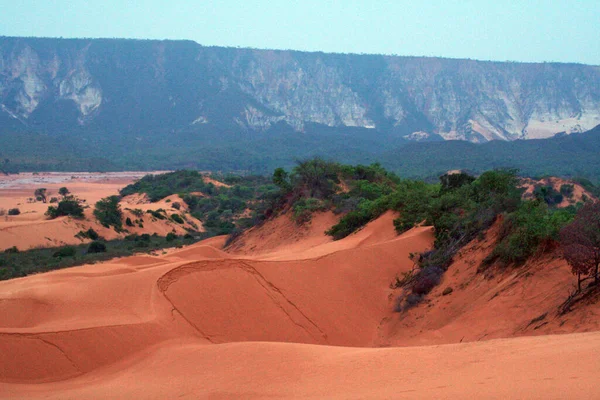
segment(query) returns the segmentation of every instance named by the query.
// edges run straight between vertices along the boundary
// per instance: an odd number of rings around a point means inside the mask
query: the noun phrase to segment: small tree
[[[58,192],[59,192],[60,195],[64,197],[68,196],[70,193],[70,191],[65,187],[61,187]]]
[[[47,189],[45,188],[39,188],[34,191],[34,195],[36,199],[41,198],[41,200],[44,204],[45,203],[47,202]]]
[[[273,183],[280,188],[281,192],[288,193],[292,189],[291,185],[289,181],[289,176],[287,172],[282,168],[276,168],[273,174],[272,179]]]
[[[18,208],[13,208],[8,210],[8,215],[12,216],[19,215],[20,213],[20,209]]]
[[[573,272],[578,278],[578,290],[581,290],[581,277],[587,275],[593,275],[596,284],[598,283],[600,262],[600,202],[588,202],[581,208],[572,222],[564,227],[560,233],[560,240],[563,251],[564,257],[571,267]]]
[[[94,215],[101,224],[106,227],[113,226],[117,232],[118,231],[122,230],[122,212],[120,208],[119,202],[120,200],[119,196],[114,195],[105,198],[97,202],[95,206]]]
[[[62,216],[71,216],[75,218],[84,218],[84,212],[83,208],[80,203],[75,199],[71,198],[67,198],[60,201],[57,206],[49,206],[46,215],[51,219],[53,219]]]

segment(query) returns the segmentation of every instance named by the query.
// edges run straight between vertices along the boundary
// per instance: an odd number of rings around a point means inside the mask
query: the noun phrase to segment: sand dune
[[[99,224],[93,215],[93,206],[99,200],[108,196],[117,195],[119,190],[137,178],[141,177],[142,173],[75,174],[71,177],[68,173],[48,173],[41,175],[24,174],[0,176],[0,208],[6,211],[12,208],[19,208],[21,214],[16,216],[0,216],[0,251],[13,246],[21,250],[37,247],[53,247],[83,243],[81,239],[74,237],[78,232],[92,228],[101,236],[110,240],[125,236]],[[72,194],[85,201],[84,219],[74,219],[66,216],[50,220],[44,215],[50,204],[39,201],[34,202],[30,201],[36,188],[45,187],[48,191],[48,199],[55,197],[59,198],[58,189],[64,186],[68,187]],[[187,233],[186,228],[203,231],[202,223],[190,215],[186,216],[187,221],[181,225],[167,219],[155,219],[145,214],[143,218],[143,226],[125,226],[129,233],[156,233],[163,236],[173,231],[180,235]],[[144,211],[162,209],[166,210],[169,215],[186,211],[188,206],[176,195],[170,196],[158,202],[149,204],[138,195],[125,197],[121,202],[124,219],[128,217],[134,222],[137,218],[130,210],[137,209]],[[181,212],[171,208],[174,202],[180,203]]]
[[[465,397],[508,398],[594,398],[599,392],[595,377],[600,341],[600,333],[595,333],[458,343],[470,331],[476,332],[466,339],[474,341],[484,325],[497,318],[499,326],[488,337],[533,333],[515,331],[532,312],[555,303],[539,300],[535,308],[517,319],[519,296],[496,296],[501,302],[487,306],[494,291],[509,285],[506,276],[476,283],[472,292],[465,286],[446,298],[434,290],[429,301],[401,316],[392,312],[396,291],[389,287],[396,275],[413,267],[408,254],[432,247],[434,237],[430,227],[417,227],[397,237],[392,228],[393,213],[388,213],[345,239],[334,242],[323,233],[335,216],[328,213],[316,215],[311,224],[299,230],[286,215],[250,231],[226,251],[222,250],[225,237],[214,238],[159,256],[136,256],[0,282],[0,398],[398,398],[450,398]],[[460,285],[476,266],[473,260],[484,255],[491,238],[467,248],[439,290],[447,284]],[[456,343],[443,346],[388,348],[374,347],[423,343]],[[546,289],[564,278],[561,272],[547,278]]]

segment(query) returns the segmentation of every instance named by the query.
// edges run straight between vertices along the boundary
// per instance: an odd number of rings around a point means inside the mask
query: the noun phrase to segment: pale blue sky
[[[211,45],[303,50],[331,52],[376,53],[406,55],[422,55],[493,60],[581,62],[600,66],[600,0],[510,1],[454,1],[314,0],[167,1],[157,0],[133,1],[102,0],[90,1],[68,1],[0,0],[0,35],[17,36],[149,38],[156,39],[190,39],[204,45]]]

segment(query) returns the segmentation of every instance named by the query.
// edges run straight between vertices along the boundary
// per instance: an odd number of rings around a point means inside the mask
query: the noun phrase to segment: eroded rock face
[[[397,130],[409,140],[427,140],[432,137],[480,142],[496,139],[508,140],[551,137],[558,132],[576,132],[588,130],[600,123],[600,67],[572,64],[535,64],[488,62],[431,58],[331,54],[207,47],[185,41],[82,40],[0,38],[0,114],[42,127],[57,114],[74,115],[71,119],[65,118],[52,129],[69,130],[69,123],[84,126],[94,123],[96,127],[118,131],[159,127],[173,131],[197,124],[227,124],[252,132],[264,131],[276,124],[284,123],[301,132],[308,122],[333,127],[355,127]]]

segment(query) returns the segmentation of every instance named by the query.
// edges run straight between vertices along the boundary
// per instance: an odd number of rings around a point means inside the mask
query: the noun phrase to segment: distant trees
[[[34,191],[34,195],[36,199],[36,200],[40,200],[44,203],[48,202],[47,201],[47,189],[45,188],[39,188]]]
[[[581,291],[582,276],[593,276],[596,284],[598,283],[600,262],[600,202],[596,201],[587,203],[580,209],[575,218],[571,223],[562,228],[560,232],[560,240],[563,251],[564,257],[571,267],[573,274],[577,275],[578,279],[578,290]]]

